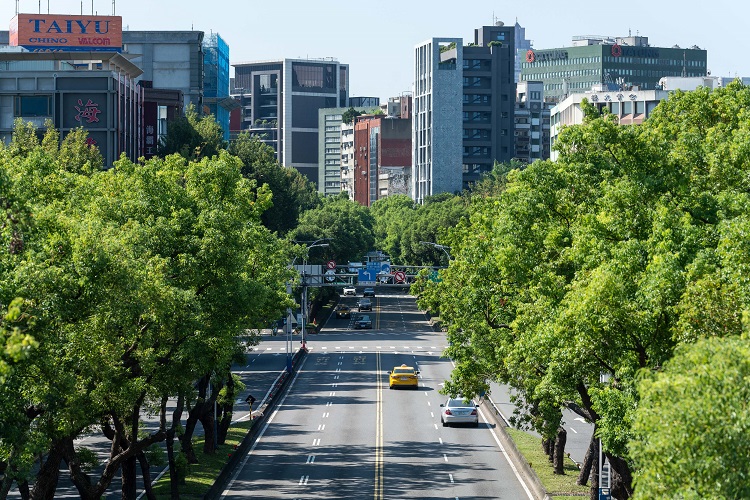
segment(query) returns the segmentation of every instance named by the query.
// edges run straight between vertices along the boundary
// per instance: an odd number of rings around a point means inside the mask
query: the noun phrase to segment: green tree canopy
[[[671,358],[676,345],[702,337],[739,335],[742,317],[748,310],[747,270],[748,258],[747,216],[750,205],[748,146],[750,91],[736,82],[725,89],[673,93],[643,125],[622,127],[609,115],[600,115],[584,102],[585,124],[564,129],[555,146],[559,153],[559,162],[538,162],[507,174],[499,193],[474,197],[469,221],[460,223],[440,240],[449,245],[455,258],[441,274],[442,282],[429,284],[422,300],[438,305],[441,319],[447,322],[450,345],[447,353],[458,363],[445,392],[475,394],[494,380],[512,385],[522,397],[528,423],[549,439],[558,427],[561,407],[569,404],[595,425],[614,472],[614,494],[624,498],[632,494],[630,446],[634,438],[632,424],[640,398],[635,375],[641,370],[657,370]]]
[[[323,238],[327,239],[329,246],[321,249],[317,253],[324,260],[332,259],[338,262],[361,261],[364,255],[373,248],[374,243],[373,226],[373,218],[368,209],[359,204],[348,199],[345,193],[339,196],[324,198],[320,206],[305,212],[301,215],[298,227],[289,234],[290,238],[299,242],[310,242]]]
[[[261,216],[263,223],[268,229],[281,235],[285,235],[297,225],[300,214],[307,210],[316,206],[319,202],[318,195],[313,184],[295,169],[281,166],[276,159],[273,148],[248,132],[243,132],[229,144],[229,152],[240,158],[243,164],[241,173],[247,178],[255,181],[258,187],[267,185],[271,192],[273,208],[265,211]]]
[[[162,157],[176,153],[189,160],[211,157],[218,154],[220,150],[226,149],[227,145],[221,127],[216,121],[213,115],[200,116],[191,102],[184,115],[169,122],[166,136],[160,139],[157,149],[157,154]]]
[[[635,439],[630,447],[636,467],[636,498],[733,499],[750,497],[750,456],[747,452],[750,447],[750,383],[750,342],[746,339],[732,337],[702,339],[693,344],[682,344],[662,371],[644,378],[638,386],[641,397],[634,424]]]

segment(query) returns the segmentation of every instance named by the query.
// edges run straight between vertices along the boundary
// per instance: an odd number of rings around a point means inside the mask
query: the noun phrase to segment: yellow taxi
[[[350,318],[351,314],[351,310],[350,307],[344,304],[338,304],[335,309],[335,313],[337,318]]]
[[[402,366],[394,367],[392,371],[389,371],[389,388],[392,389],[399,387],[410,387],[414,389],[418,389],[418,379],[419,371],[405,364],[400,365]]]

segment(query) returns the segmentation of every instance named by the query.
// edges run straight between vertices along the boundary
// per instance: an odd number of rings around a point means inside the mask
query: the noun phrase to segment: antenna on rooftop
[[[116,15],[116,0],[112,0],[112,14],[113,16]]]

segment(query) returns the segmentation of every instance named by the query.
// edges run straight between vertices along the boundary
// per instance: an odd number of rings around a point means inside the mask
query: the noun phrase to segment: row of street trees
[[[318,203],[314,189],[295,172],[281,168],[258,140],[244,135],[233,144],[237,157],[220,148],[198,147],[136,164],[124,158],[104,172],[99,151],[86,145],[83,129],[69,134],[63,139],[50,127],[40,142],[33,125],[18,122],[9,146],[0,145],[0,245],[0,388],[0,467],[5,472],[0,497],[16,482],[23,496],[54,498],[60,464],[65,461],[81,498],[102,498],[116,474],[121,473],[123,498],[134,498],[138,464],[146,485],[150,485],[148,457],[154,445],[165,441],[174,498],[185,463],[199,461],[191,442],[198,422],[206,434],[204,453],[214,452],[214,417],[219,419],[217,442],[222,443],[231,420],[232,404],[242,384],[231,374],[231,363],[245,351],[239,337],[246,329],[265,326],[292,304],[284,284],[293,277],[287,265],[294,248],[283,235],[292,228],[284,214],[296,221],[299,211]],[[81,434],[101,431],[113,444],[105,466],[96,470],[92,452],[73,443]],[[291,203],[264,220],[276,196]],[[211,123],[200,120],[197,137],[215,136]],[[148,414],[159,416],[158,428],[143,428],[142,418]],[[167,400],[176,401],[176,408],[167,411]]]
[[[614,498],[748,498],[750,457],[744,450],[750,423],[746,400],[750,280],[750,90],[736,82],[724,89],[673,93],[642,126],[620,127],[614,118],[584,104],[585,124],[565,129],[555,144],[560,160],[537,162],[524,169],[495,172],[493,184],[471,199],[468,217],[442,235],[440,242],[450,246],[454,258],[437,283],[423,281],[414,286],[423,307],[435,310],[448,325],[449,355],[457,364],[445,391],[470,396],[487,389],[490,380],[513,386],[523,410],[519,420],[540,433],[560,466],[564,436],[561,408],[569,407],[594,424],[613,474]],[[596,498],[597,478],[593,478],[591,498]]]

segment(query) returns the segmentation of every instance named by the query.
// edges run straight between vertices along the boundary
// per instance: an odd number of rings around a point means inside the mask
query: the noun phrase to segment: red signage
[[[11,20],[9,36],[10,46],[21,46],[33,51],[53,52],[58,51],[121,51],[122,45],[122,20],[120,16],[55,15],[31,14],[19,14]]]

